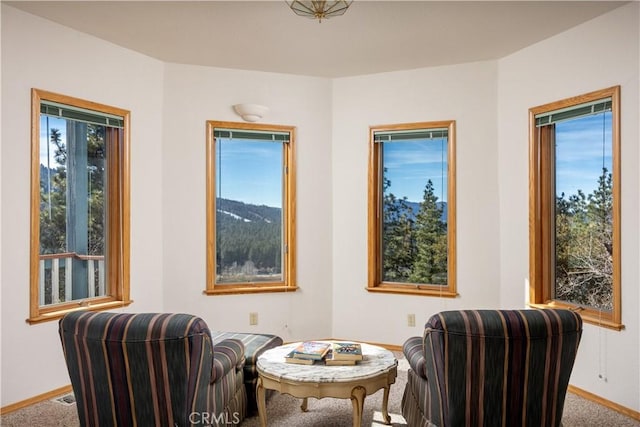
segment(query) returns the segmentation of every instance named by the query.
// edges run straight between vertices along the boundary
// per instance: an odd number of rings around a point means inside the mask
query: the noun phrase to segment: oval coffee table
[[[392,352],[380,347],[362,343],[363,359],[355,365],[339,366],[327,366],[323,364],[305,365],[285,362],[285,356],[300,342],[285,345],[265,351],[257,360],[258,379],[256,393],[261,426],[266,427],[265,389],[273,390],[303,399],[301,407],[303,411],[307,411],[307,398],[314,397],[319,399],[327,397],[351,399],[353,407],[353,427],[360,427],[362,422],[364,398],[383,388],[382,416],[386,424],[390,424],[391,420],[388,411],[389,388],[395,381],[397,374],[397,361]]]

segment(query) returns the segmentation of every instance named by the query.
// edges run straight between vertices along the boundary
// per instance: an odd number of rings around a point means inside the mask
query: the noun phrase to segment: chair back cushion
[[[425,326],[424,341],[426,371],[431,395],[429,411],[434,423],[441,426],[476,425],[494,426],[499,425],[513,426],[517,425],[556,426],[560,425],[566,392],[582,331],[582,321],[580,315],[568,310],[542,309],[538,310],[477,310],[445,311],[432,316]]]
[[[71,312],[60,320],[59,331],[82,426],[110,426],[151,425],[160,426],[189,425],[188,415],[193,412],[214,412],[216,408],[207,408],[207,390],[212,374],[212,347],[209,329],[202,319],[188,314],[144,313],[139,314],[113,313]]]

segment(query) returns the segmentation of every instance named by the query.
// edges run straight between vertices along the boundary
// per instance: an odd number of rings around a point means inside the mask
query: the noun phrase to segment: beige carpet
[[[267,402],[267,420],[270,427],[349,427],[352,423],[352,406],[350,401],[345,399],[309,399],[308,410],[305,414],[300,409],[300,400],[287,395],[276,394]],[[79,426],[75,405],[66,405],[48,400],[0,417],[0,425],[4,427],[24,427],[28,426],[49,427],[75,427]],[[626,427],[640,427],[640,423],[621,414],[568,392],[564,410],[563,427],[601,427],[605,426]],[[406,426],[401,414],[400,404],[406,380],[407,361],[399,353],[395,353],[399,360],[398,378],[391,388],[388,408],[392,418],[392,425],[396,427]],[[381,413],[382,390],[374,394],[365,398],[363,418],[363,427],[383,427]],[[244,420],[241,427],[256,427],[260,425],[258,416],[254,415]]]

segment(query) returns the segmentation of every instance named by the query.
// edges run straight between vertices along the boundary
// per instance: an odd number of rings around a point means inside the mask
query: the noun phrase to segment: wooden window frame
[[[220,121],[206,121],[206,128],[206,287],[203,294],[214,295],[245,294],[275,292],[290,292],[297,291],[296,272],[296,199],[295,136],[295,127],[291,126]],[[283,206],[282,210],[283,220],[283,245],[285,249],[283,256],[284,265],[283,270],[284,280],[271,282],[233,283],[215,284],[216,272],[216,211],[215,206],[216,198],[215,147],[216,143],[214,133],[215,128],[221,128],[234,130],[288,132],[291,140],[283,146]]]
[[[123,109],[34,88],[31,92],[31,185],[30,216],[31,226],[30,255],[30,312],[27,322],[33,324],[58,319],[70,311],[83,310],[99,311],[127,306],[132,303],[130,297],[130,112]],[[107,196],[106,255],[106,295],[45,306],[40,306],[39,291],[40,229],[40,168],[39,164],[40,138],[40,101],[47,101],[119,116],[123,118],[124,127],[121,140],[116,132],[110,131],[108,127],[106,132],[112,132],[111,143],[107,146],[108,154],[107,179],[109,183]]]
[[[458,296],[456,278],[456,179],[456,123],[454,119],[444,121],[422,122],[374,126],[370,126],[369,145],[368,211],[368,278],[367,291],[374,292],[431,296],[453,298]],[[447,286],[428,284],[387,282],[382,280],[383,261],[382,256],[382,238],[381,215],[383,167],[381,160],[382,144],[375,142],[374,137],[377,132],[425,129],[441,129],[446,127],[448,131],[447,150],[447,241],[448,248],[447,269]]]
[[[567,308],[578,311],[586,322],[615,330],[623,329],[621,314],[621,219],[620,124],[620,85],[596,91],[531,108],[529,112],[529,262],[530,266],[529,281],[529,306],[542,308],[551,307]],[[554,280],[553,265],[554,242],[552,193],[553,189],[553,175],[550,170],[555,167],[553,135],[550,130],[537,132],[535,117],[540,114],[599,100],[610,97],[612,106],[612,120],[613,232],[613,310],[609,312],[553,299],[553,284]]]

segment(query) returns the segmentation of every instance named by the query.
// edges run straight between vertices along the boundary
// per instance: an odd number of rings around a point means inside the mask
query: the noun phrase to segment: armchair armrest
[[[403,345],[403,353],[413,371],[420,377],[426,379],[426,362],[424,352],[423,341],[423,337],[410,337]]]
[[[234,339],[226,339],[216,343],[213,347],[213,366],[211,378],[211,383],[215,382],[218,378],[223,378],[227,373],[233,369],[242,369],[245,363],[244,346],[240,340]]]

